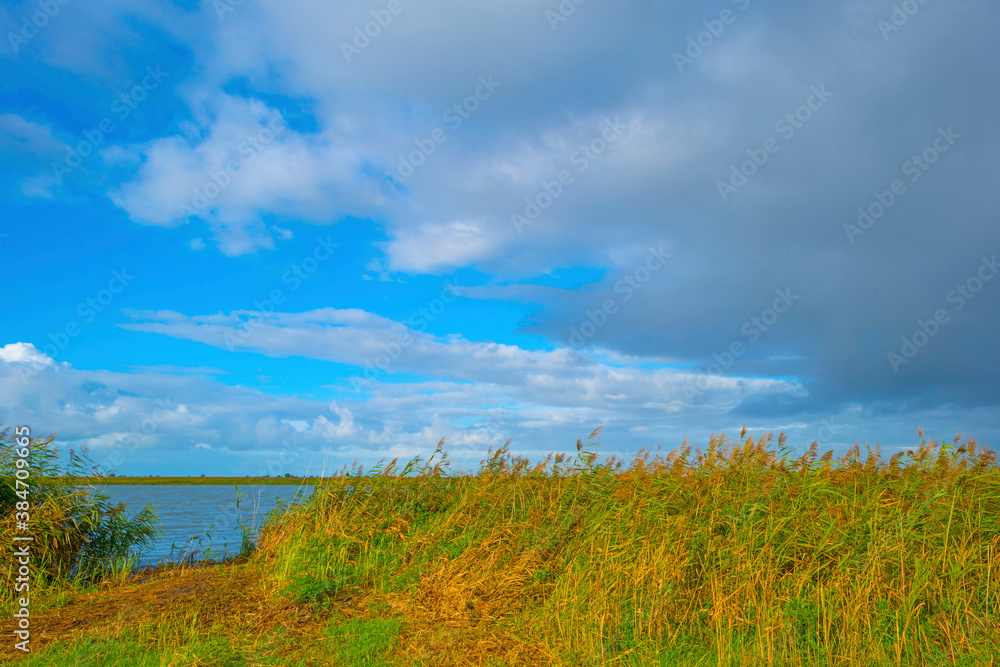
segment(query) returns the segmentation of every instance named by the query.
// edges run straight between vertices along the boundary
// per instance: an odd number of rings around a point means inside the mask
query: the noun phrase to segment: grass
[[[1000,476],[994,453],[971,440],[943,444],[922,439],[918,448],[883,461],[876,447],[862,461],[858,445],[837,461],[813,447],[802,457],[791,458],[783,436],[742,434],[736,443],[714,436],[704,454],[684,444],[665,458],[641,451],[628,468],[613,459],[596,466],[597,429],[573,459],[560,454],[536,464],[509,454],[509,442],[482,462],[478,475],[451,475],[442,443],[426,465],[415,459],[398,471],[395,460],[364,475],[352,468],[324,481],[305,504],[288,507],[261,529],[255,550],[224,566],[173,568],[140,582],[124,578],[110,585],[45,590],[31,623],[48,634],[23,665],[653,665],[676,666],[783,665],[1000,665],[997,580],[1000,570]]]
[[[331,664],[348,665],[356,665],[360,667],[381,667],[391,665],[383,658],[394,648],[399,636],[402,624],[399,619],[389,619],[375,618],[364,620],[355,620],[342,623],[334,620],[326,632],[327,643],[332,649]]]

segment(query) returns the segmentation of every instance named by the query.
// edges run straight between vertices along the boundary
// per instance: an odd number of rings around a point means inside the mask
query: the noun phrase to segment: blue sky
[[[915,445],[918,425],[931,437],[951,439],[959,429],[993,447],[1000,436],[997,329],[1000,324],[998,153],[996,32],[1000,10],[986,2],[927,3],[839,0],[819,6],[739,0],[684,7],[656,0],[609,4],[517,0],[468,6],[436,1],[387,3],[110,1],[94,5],[74,2],[3,2],[0,93],[0,257],[5,268],[0,299],[0,424],[27,424],[122,474],[294,474],[431,454],[442,436],[455,467],[470,469],[510,437],[513,452],[539,461],[603,425],[602,452],[630,459],[643,446],[667,450],[726,430],[785,430],[800,452],[815,440],[839,454],[855,443],[880,443],[884,455]]]

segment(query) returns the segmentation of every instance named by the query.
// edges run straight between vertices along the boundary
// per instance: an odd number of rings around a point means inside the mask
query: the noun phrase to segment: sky
[[[432,454],[442,437],[454,470],[471,470],[509,438],[511,452],[537,462],[601,428],[599,453],[629,461],[643,447],[666,454],[684,441],[704,447],[712,434],[786,432],[796,454],[816,440],[822,452],[878,443],[885,458],[925,437],[951,440],[959,431],[993,448],[1000,439],[1000,318],[999,57],[1000,6],[985,0],[833,0],[829,2],[598,0],[371,0],[355,3],[299,1],[5,0],[0,5],[0,262],[0,425],[26,425],[121,475],[301,475]]]

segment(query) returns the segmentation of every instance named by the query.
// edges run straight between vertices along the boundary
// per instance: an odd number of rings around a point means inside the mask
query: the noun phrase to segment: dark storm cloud
[[[632,237],[667,239],[675,255],[669,267],[653,277],[619,313],[610,318],[590,342],[631,354],[668,357],[743,375],[800,378],[810,394],[805,398],[771,397],[746,402],[736,411],[743,416],[792,414],[857,402],[904,410],[944,405],[995,405],[1000,397],[995,339],[1000,317],[1000,283],[993,265],[1000,246],[996,187],[998,135],[996,123],[998,64],[988,53],[988,34],[1000,24],[996,11],[978,3],[924,6],[884,40],[877,21],[891,17],[891,5],[859,14],[857,3],[838,3],[808,10],[768,11],[752,25],[763,47],[747,57],[766,55],[771,67],[748,65],[743,75],[721,80],[718,68],[707,72],[698,67],[658,79],[679,96],[661,101],[665,110],[699,106],[716,119],[721,107],[731,111],[680,176],[638,175],[639,185],[617,200],[616,217]],[[610,293],[617,276],[613,271],[598,290],[543,297],[546,306],[526,329],[566,342],[569,328]],[[756,324],[783,288],[802,296],[764,329]],[[823,86],[829,99],[804,112],[810,94]],[[746,35],[737,22],[714,49]],[[754,174],[730,180],[734,167],[757,157],[745,170]],[[641,67],[636,75],[658,80],[656,73]],[[742,354],[728,358],[733,343],[742,344]],[[717,182],[732,184],[723,201]],[[763,151],[769,137],[776,152]]]

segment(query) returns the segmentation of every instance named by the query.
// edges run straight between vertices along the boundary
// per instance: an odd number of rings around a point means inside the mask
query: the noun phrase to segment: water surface
[[[233,485],[110,485],[97,487],[113,501],[128,504],[128,516],[133,516],[149,503],[158,516],[160,528],[163,534],[152,546],[141,554],[139,565],[153,565],[169,557],[176,561],[186,557],[202,560],[206,549],[211,549],[210,555],[216,557],[238,553],[242,542],[240,520],[257,530],[261,527],[268,513],[277,506],[279,497],[287,505],[298,492],[298,501],[312,494],[313,487],[309,485],[248,485],[239,487],[239,493],[243,495],[237,512],[237,487]]]

